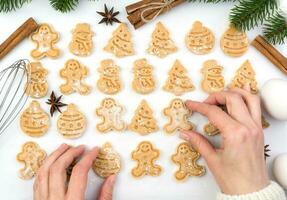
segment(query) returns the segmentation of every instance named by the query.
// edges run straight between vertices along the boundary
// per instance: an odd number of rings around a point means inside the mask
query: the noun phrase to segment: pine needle
[[[29,3],[33,0],[0,0],[0,12],[5,12],[16,11],[14,10],[21,8],[25,3]]]
[[[187,0],[190,2],[198,2],[209,3],[213,3],[228,2],[235,2],[239,0]]]
[[[79,2],[79,0],[49,0],[52,7],[56,10],[64,13],[74,10],[77,6]]]
[[[287,22],[283,15],[278,12],[276,12],[276,14],[268,19],[264,25],[263,30],[264,37],[271,43],[274,44],[284,44],[287,37]]]
[[[238,29],[244,31],[249,30],[259,25],[260,25],[275,12],[278,6],[277,1],[278,0],[239,0],[240,4],[231,9],[230,18],[231,24],[232,24]]]

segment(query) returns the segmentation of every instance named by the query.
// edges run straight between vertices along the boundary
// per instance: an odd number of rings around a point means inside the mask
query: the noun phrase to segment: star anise
[[[120,23],[120,22],[116,17],[119,13],[119,11],[114,12],[114,7],[112,7],[109,11],[106,5],[105,3],[104,8],[105,6],[105,10],[106,11],[102,12],[97,11],[97,13],[103,17],[101,21],[100,20],[99,24],[104,23],[107,25],[109,24],[111,25],[114,23],[112,22]]]
[[[50,97],[46,103],[49,105],[50,105],[50,114],[53,118],[53,114],[57,111],[59,111],[61,114],[61,112],[60,108],[68,105],[66,104],[61,102],[62,95],[58,97],[56,97],[54,92],[53,90],[50,96]]]
[[[268,157],[270,157],[269,153],[267,153],[271,151],[269,148],[270,145],[265,145],[264,148],[264,153],[265,159]]]

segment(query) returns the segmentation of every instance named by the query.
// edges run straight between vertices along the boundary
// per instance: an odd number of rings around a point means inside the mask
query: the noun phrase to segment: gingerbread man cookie
[[[133,45],[131,39],[131,34],[129,30],[127,25],[123,23],[121,23],[118,27],[112,34],[112,36],[108,43],[104,48],[105,51],[112,53],[117,57],[121,57],[133,55],[134,54],[134,50]]]
[[[60,90],[62,93],[67,95],[76,92],[82,95],[86,95],[90,93],[91,89],[91,87],[84,83],[84,79],[88,74],[88,68],[82,65],[78,61],[74,59],[70,59],[65,63],[65,67],[64,68],[60,70],[60,74],[61,78],[65,79],[66,82],[60,86]]]
[[[100,117],[102,117],[102,122],[97,125],[97,130],[101,132],[106,132],[114,130],[119,131],[121,131],[125,129],[126,127],[126,125],[122,119],[122,117],[123,107],[117,104],[115,100],[111,98],[104,98],[101,103],[101,107],[96,110],[96,114]]]
[[[178,96],[179,95],[181,95],[187,92],[195,90],[195,88],[190,78],[188,77],[188,73],[184,66],[181,64],[179,60],[176,60],[173,66],[169,72],[169,76],[163,88],[165,90],[169,92],[173,93]]]
[[[132,177],[133,176],[137,178],[146,175],[155,176],[159,176],[162,170],[160,166],[156,164],[155,165],[155,160],[159,157],[160,153],[159,150],[155,149],[152,144],[148,141],[143,141],[138,145],[136,150],[132,152],[132,159],[136,161],[137,161],[137,166],[131,170]]]
[[[255,76],[256,74],[251,64],[247,59],[242,65],[236,72],[236,74],[231,83],[229,86],[229,88],[243,88],[245,84],[249,84],[252,93],[255,94],[258,92],[257,86],[257,82]]]
[[[41,108],[39,103],[35,100],[33,100],[30,104],[27,109],[24,110],[20,117],[20,126],[22,131],[28,135],[32,137],[38,137],[43,135],[48,131],[50,123],[49,119],[49,115]]]
[[[134,74],[134,78],[132,84],[133,89],[137,92],[143,94],[147,94],[151,92],[155,89],[155,81],[152,72],[153,68],[152,66],[148,64],[146,59],[139,59],[134,62],[134,66],[133,70]]]
[[[187,34],[185,39],[185,43],[188,49],[195,54],[196,54],[200,55],[209,53],[213,48],[214,47],[215,39],[213,34],[210,29],[202,25],[202,23],[198,21],[196,21],[195,23],[194,21],[192,28],[188,34]]]
[[[45,151],[41,149],[39,145],[33,142],[26,142],[23,146],[21,151],[17,156],[17,160],[25,165],[24,168],[20,169],[20,178],[24,179],[26,180],[31,179],[35,176],[42,164],[46,157],[46,153]]]
[[[194,126],[191,122],[188,121],[188,116],[189,118],[192,113],[188,108],[186,108],[185,104],[181,99],[175,98],[177,99],[173,99],[168,107],[164,109],[164,115],[168,117],[169,118],[169,122],[164,126],[164,130],[169,134],[174,133],[174,132],[182,129],[183,130],[191,130],[195,127]]]
[[[152,40],[149,47],[147,51],[149,54],[157,56],[161,58],[165,57],[169,54],[173,53],[173,52],[177,51],[177,47],[175,45],[173,41],[170,37],[169,31],[166,28],[161,22],[158,22],[155,29],[152,34]]]
[[[61,134],[66,138],[77,138],[81,136],[84,132],[86,128],[86,119],[85,117],[79,110],[76,106],[76,105],[71,103],[71,104],[68,105],[67,110],[64,111],[59,117],[57,123],[57,128],[60,134]]]
[[[46,96],[46,95],[48,91],[48,83],[46,78],[47,78],[48,71],[44,68],[40,62],[32,62],[28,65],[27,69],[29,76],[30,79],[28,83],[26,83],[26,85],[25,89],[27,94],[34,98],[40,98]]]
[[[105,178],[113,174],[118,174],[121,168],[121,161],[120,156],[112,147],[110,143],[105,143],[102,148],[101,148],[97,157],[93,163],[93,165],[92,167],[94,172],[99,176],[103,178]]]
[[[225,83],[224,78],[221,73],[222,73],[223,67],[217,64],[216,60],[208,60],[204,62],[203,67],[201,70],[201,72],[203,75],[203,79],[201,83],[202,88],[205,92],[210,93],[222,91],[224,90]]]
[[[59,37],[58,33],[55,32],[52,27],[45,23],[43,24],[41,24],[37,30],[31,35],[31,39],[35,44],[36,42],[36,49],[35,49],[31,51],[31,56],[35,59],[40,59],[44,57],[56,58],[59,56],[60,52],[60,50],[59,49],[55,47],[55,43],[58,42]]]
[[[199,158],[200,158],[200,154],[188,143],[187,142],[182,142],[177,148],[177,150],[176,154],[172,155],[172,161],[179,166],[179,170],[175,172],[175,178],[180,181],[183,180],[189,176],[201,176],[205,174],[205,167],[201,166],[196,163]]]
[[[238,31],[235,27],[231,26],[223,35],[221,38],[220,45],[223,52],[227,55],[233,57],[237,57],[241,56],[248,50],[248,46],[249,44],[247,36],[245,32],[242,32]]]
[[[78,56],[87,56],[91,54],[93,47],[93,42],[92,37],[94,36],[94,32],[91,29],[90,25],[87,23],[78,23],[75,28],[72,32],[73,36],[72,35],[72,40],[69,46],[70,52]]]
[[[106,59],[102,61],[101,60],[101,65],[99,69],[98,70],[100,74],[100,77],[98,81],[97,82],[97,86],[100,91],[106,94],[115,94],[119,92],[121,90],[122,86],[120,79],[120,67],[116,65],[112,59]]]
[[[137,108],[131,122],[128,127],[129,130],[136,132],[142,135],[146,135],[151,133],[154,132],[158,131],[158,129],[159,129],[153,116],[153,112],[151,108],[149,107],[148,103],[144,100],[142,100],[140,104]]]

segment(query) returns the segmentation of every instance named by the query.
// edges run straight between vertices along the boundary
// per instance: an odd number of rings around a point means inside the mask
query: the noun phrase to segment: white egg
[[[275,79],[271,79],[264,84],[260,91],[263,104],[269,114],[273,117],[278,120],[287,120],[287,81],[285,80]]]
[[[273,162],[273,173],[275,177],[278,182],[283,188],[287,189],[287,153],[283,154],[282,154],[276,157]]]

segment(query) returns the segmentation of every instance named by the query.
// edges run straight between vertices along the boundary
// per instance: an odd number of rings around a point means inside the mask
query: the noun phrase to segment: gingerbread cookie
[[[176,95],[181,95],[184,93],[189,92],[194,90],[195,88],[191,80],[188,76],[188,73],[184,66],[181,64],[179,60],[176,60],[173,66],[169,72],[169,76],[163,88],[163,89]]]
[[[122,23],[121,23],[117,29],[112,33],[112,37],[104,48],[105,51],[112,53],[117,57],[121,57],[133,55],[134,54],[134,50],[133,45],[131,39],[131,34],[126,24]]]
[[[185,38],[185,43],[188,49],[195,54],[200,55],[206,54],[210,52],[213,49],[215,41],[215,38],[211,30],[204,26],[202,24],[200,21],[196,21],[195,23],[194,21],[192,28]]]
[[[24,168],[20,169],[20,178],[25,179],[25,180],[32,179],[37,173],[42,164],[46,157],[46,153],[45,151],[41,149],[39,145],[33,142],[26,142],[22,147],[21,153],[17,154],[17,160],[25,165]]]
[[[134,62],[133,72],[134,74],[134,78],[132,84],[133,89],[137,92],[143,94],[147,94],[151,92],[155,89],[155,81],[152,73],[153,69],[154,68],[150,65],[148,63],[146,59],[139,59]]]
[[[123,107],[118,104],[117,104],[115,100],[111,98],[104,98],[101,103],[101,107],[96,110],[96,114],[100,117],[102,117],[102,122],[97,125],[97,130],[101,132],[106,132],[114,130],[119,131],[123,131],[126,127],[126,125],[122,119],[122,113],[124,109]]]
[[[164,126],[164,130],[169,134],[174,133],[174,132],[182,129],[185,130],[190,130],[194,129],[194,124],[188,121],[188,116],[189,118],[192,113],[188,108],[186,108],[185,104],[181,99],[175,98],[177,99],[173,99],[168,107],[164,109],[164,114],[167,118],[168,116],[169,122]]]
[[[87,56],[91,54],[93,47],[93,42],[92,37],[94,36],[94,32],[91,29],[90,24],[86,23],[78,23],[75,28],[72,32],[73,36],[72,35],[72,40],[69,46],[70,52],[77,56]]]
[[[27,69],[29,76],[30,79],[28,84],[27,82],[26,85],[25,90],[27,94],[34,98],[40,98],[46,96],[46,95],[48,91],[48,83],[46,78],[47,78],[48,71],[44,68],[40,62],[32,62],[28,65]]]
[[[256,74],[251,64],[247,59],[242,65],[236,72],[236,74],[231,83],[229,86],[229,88],[243,88],[245,84],[249,84],[250,86],[251,92],[254,94],[258,93],[257,84],[255,77]]]
[[[160,22],[158,22],[155,29],[152,34],[152,40],[147,51],[149,54],[157,56],[161,58],[165,57],[169,54],[173,53],[173,52],[177,51],[177,48],[172,40],[171,40],[169,32],[164,25]]]
[[[24,110],[20,117],[20,126],[22,131],[28,135],[32,137],[38,137],[43,135],[48,131],[50,123],[49,119],[49,115],[41,108],[39,103],[35,100],[33,100],[30,104],[27,109]]]
[[[31,35],[31,39],[35,44],[36,42],[36,49],[32,50],[31,52],[31,56],[35,59],[40,59],[44,57],[56,58],[59,56],[60,52],[60,50],[59,49],[55,47],[56,42],[58,42],[59,37],[58,33],[55,32],[52,27],[45,23],[43,24],[41,24],[37,30]]]
[[[221,38],[220,45],[223,52],[227,55],[233,57],[237,57],[241,56],[248,50],[248,46],[249,44],[247,36],[245,32],[241,32],[236,29],[235,27],[231,26],[223,35]]]
[[[210,93],[222,91],[224,90],[225,83],[224,78],[221,73],[222,73],[223,67],[217,64],[216,60],[208,60],[204,62],[203,67],[201,70],[201,72],[203,75],[203,79],[201,83],[202,88],[205,92]]]
[[[100,91],[106,94],[115,94],[119,92],[122,89],[122,85],[120,79],[120,67],[116,65],[112,59],[106,59],[102,61],[101,60],[101,65],[98,69],[100,76],[99,80],[97,82],[97,86]]]
[[[68,105],[67,110],[64,111],[59,117],[57,122],[57,126],[58,132],[64,136],[66,138],[77,138],[81,136],[84,132],[86,128],[86,119],[84,115],[80,112],[76,106],[76,105],[71,103],[71,104]]]
[[[172,155],[172,161],[179,166],[179,170],[175,172],[175,178],[180,181],[181,181],[188,177],[189,176],[201,176],[205,174],[205,168],[202,166],[197,164],[197,160],[200,158],[200,154],[188,143],[184,142],[178,145],[177,149],[176,154]]]
[[[65,79],[65,84],[60,85],[60,90],[62,93],[67,95],[76,92],[82,95],[86,95],[90,93],[91,89],[91,87],[84,83],[84,79],[88,74],[88,68],[82,65],[78,61],[74,59],[69,59],[65,64],[64,68],[60,70],[60,74],[61,78]]]
[[[158,131],[158,129],[159,129],[153,116],[153,112],[151,108],[149,107],[148,103],[144,100],[142,100],[140,104],[137,108],[131,122],[128,127],[129,130],[136,132],[142,135],[146,135],[150,133]]]
[[[143,141],[138,145],[136,150],[132,152],[132,159],[136,161],[137,162],[137,166],[131,170],[132,176],[133,176],[137,178],[146,175],[155,176],[159,176],[162,170],[160,166],[156,164],[155,165],[155,160],[160,156],[160,152],[159,150],[154,148],[152,144],[148,141]]]
[[[97,157],[93,163],[93,171],[99,176],[103,178],[105,178],[111,175],[116,174],[120,171],[121,167],[121,163],[120,156],[112,147],[110,143],[105,143],[102,148],[101,148]]]

